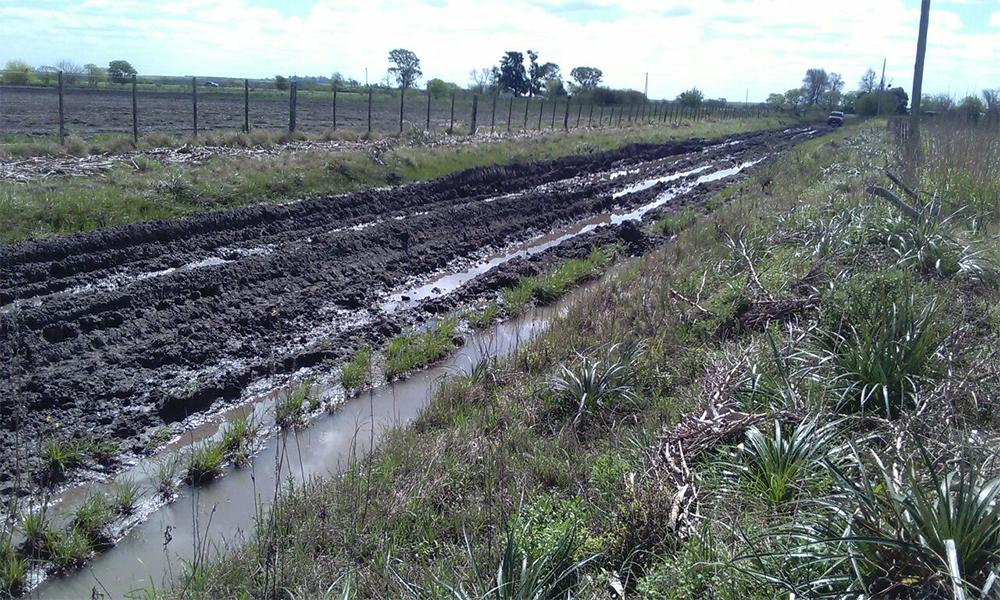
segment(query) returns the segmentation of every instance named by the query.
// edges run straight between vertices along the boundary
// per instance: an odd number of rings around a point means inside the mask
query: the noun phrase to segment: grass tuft
[[[437,323],[425,331],[421,332],[405,333],[390,340],[386,346],[385,372],[386,378],[391,379],[413,369],[429,364],[442,357],[455,348],[455,338],[457,327],[457,318],[448,318]]]

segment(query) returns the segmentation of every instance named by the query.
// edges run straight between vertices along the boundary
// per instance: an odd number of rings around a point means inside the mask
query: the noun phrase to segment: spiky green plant
[[[529,556],[520,540],[526,532],[512,529],[508,532],[503,550],[498,563],[490,575],[483,572],[474,556],[467,535],[465,539],[467,557],[473,569],[474,581],[470,586],[440,582],[454,600],[545,600],[559,598],[572,598],[572,590],[576,583],[580,571],[598,557],[593,556],[580,560],[574,560],[573,556],[578,546],[576,530],[570,527],[538,556]],[[431,598],[416,586],[403,584],[419,597]]]
[[[572,423],[577,424],[587,411],[600,407],[612,399],[629,399],[632,394],[632,384],[638,364],[638,346],[625,347],[620,344],[616,344],[609,347],[602,358],[596,360],[584,354],[579,355],[577,361],[570,366],[560,365],[560,375],[550,378],[550,384],[557,395],[570,401],[576,411]]]
[[[153,475],[157,485],[157,491],[163,498],[168,498],[174,495],[177,490],[177,481],[181,463],[180,455],[172,454],[158,461]]]
[[[372,356],[370,348],[366,346],[359,349],[348,363],[342,368],[341,375],[341,382],[347,394],[352,394],[364,387],[371,384],[372,376]]]
[[[924,208],[917,220],[898,215],[884,221],[884,236],[887,244],[897,255],[897,264],[929,274],[944,277],[960,274],[971,279],[980,280],[992,279],[995,271],[989,261],[980,253],[975,251],[967,244],[962,243],[954,233],[953,219],[955,215],[940,217],[937,213],[939,208],[933,205]]]
[[[873,477],[856,454],[852,470],[829,465],[839,492],[819,502],[822,517],[793,529],[802,545],[793,551],[813,573],[824,574],[806,582],[805,595],[813,597],[819,592],[837,596],[862,594],[867,597],[924,597],[993,598],[998,590],[997,574],[1000,567],[1000,477],[988,478],[977,462],[963,460],[957,467],[939,466],[920,447],[920,458],[898,468],[887,466],[873,453]]]
[[[826,353],[824,360],[832,365],[835,375],[833,382],[840,395],[839,410],[849,412],[865,412],[895,419],[913,400],[915,394],[931,375],[941,342],[937,305],[932,301],[921,307],[912,294],[892,304],[886,314],[870,323],[851,325],[846,335],[828,331],[824,342]]]
[[[836,451],[832,443],[838,431],[839,422],[820,425],[818,418],[812,418],[795,426],[790,435],[785,435],[780,421],[776,420],[773,425],[773,433],[767,434],[754,426],[745,433],[745,442],[738,454],[740,460],[733,465],[746,486],[756,495],[775,506],[793,499],[811,482],[816,480],[822,468],[821,459],[828,458]]]
[[[251,444],[257,434],[258,428],[251,415],[241,415],[229,423],[223,428],[220,443],[226,456],[238,466],[243,466],[248,462],[252,452]]]

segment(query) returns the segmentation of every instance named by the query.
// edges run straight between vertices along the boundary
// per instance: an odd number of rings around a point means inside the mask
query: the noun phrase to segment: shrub
[[[840,493],[821,501],[823,518],[793,530],[805,544],[796,550],[806,559],[805,566],[815,572],[831,571],[837,575],[806,582],[814,589],[853,595],[907,597],[989,597],[988,586],[996,586],[997,558],[1000,554],[1000,478],[987,479],[976,463],[963,461],[956,467],[937,467],[921,447],[921,458],[898,469],[885,466],[876,456],[873,479],[855,455],[855,467],[851,472],[830,466]]]
[[[638,366],[639,346],[624,347],[618,343],[608,348],[603,358],[595,360],[585,355],[578,355],[578,360],[572,366],[560,365],[561,374],[550,379],[550,384],[559,397],[571,404],[568,408],[575,411],[572,424],[577,424],[586,412],[603,406],[610,400],[630,397],[632,393],[632,383]]]
[[[738,454],[742,460],[733,465],[748,489],[772,505],[777,505],[792,499],[809,483],[817,478],[822,459],[828,458],[832,451],[831,442],[837,431],[837,423],[820,426],[816,418],[799,423],[788,436],[784,435],[780,421],[774,421],[773,433],[767,435],[755,426],[745,433],[745,442]]]

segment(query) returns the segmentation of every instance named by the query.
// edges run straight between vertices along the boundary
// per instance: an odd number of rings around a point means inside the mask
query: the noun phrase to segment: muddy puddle
[[[145,490],[147,506],[139,514],[145,517],[112,548],[94,559],[86,568],[65,576],[46,579],[33,591],[32,598],[90,598],[95,589],[101,598],[125,598],[140,589],[161,588],[182,572],[185,563],[195,559],[196,548],[205,548],[209,558],[253,529],[259,509],[271,505],[276,484],[301,483],[315,477],[336,474],[354,459],[362,457],[392,428],[408,424],[426,406],[443,378],[468,370],[483,360],[507,356],[546,329],[551,319],[577,298],[580,291],[553,305],[529,310],[520,318],[466,336],[464,345],[448,359],[406,380],[385,385],[340,404],[334,413],[323,413],[301,429],[284,433],[271,432],[248,467],[228,469],[224,476],[198,488],[183,486],[175,500],[165,505],[149,498],[156,484],[153,476],[157,464],[170,452],[219,435],[222,424],[251,411],[264,426],[273,430],[273,409],[278,390],[261,395],[250,405],[236,408],[173,441],[164,452],[143,460],[117,478],[132,479]],[[110,491],[110,484],[90,484],[73,489],[62,498],[61,504],[74,505],[93,491]],[[317,392],[330,398],[342,394],[335,384],[318,383]]]
[[[446,295],[479,276],[505,263],[518,258],[526,258],[545,251],[575,237],[591,232],[600,227],[641,220],[647,213],[662,206],[679,195],[689,191],[701,184],[721,180],[735,175],[763,161],[766,157],[710,172],[690,181],[659,193],[652,201],[631,209],[602,213],[518,244],[504,252],[491,255],[468,267],[459,269],[416,286],[392,293],[380,306],[383,312],[392,313],[414,307],[425,300]],[[704,165],[687,171],[640,181],[612,194],[614,198],[646,190],[663,183],[685,179],[712,169],[714,165]]]

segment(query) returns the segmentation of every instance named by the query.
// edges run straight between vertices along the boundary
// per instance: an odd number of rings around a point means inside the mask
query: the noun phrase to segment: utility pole
[[[645,75],[644,95],[647,99],[648,97],[648,72],[646,72]]]
[[[885,56],[883,60],[882,73],[881,78],[879,86],[879,93],[877,109],[877,113],[879,117],[881,116],[883,100],[884,96],[885,78],[886,60]]]
[[[922,87],[922,80],[924,67],[930,7],[930,0],[922,0],[921,7],[921,13],[914,72],[911,102],[911,159],[916,159],[919,151],[920,135],[919,128]]]

